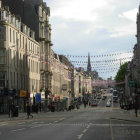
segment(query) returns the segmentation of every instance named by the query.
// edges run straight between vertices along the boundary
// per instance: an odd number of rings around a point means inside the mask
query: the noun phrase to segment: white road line
[[[57,123],[59,121],[54,121],[54,123]]]
[[[66,118],[60,118],[62,119],[58,119],[61,121],[65,119]]]
[[[22,122],[17,124],[21,125],[19,124],[25,124],[25,122]]]
[[[99,100],[98,105],[100,104],[101,100],[100,98],[100,102]]]
[[[22,129],[10,130],[13,132],[24,130],[26,128],[20,128]]]
[[[83,135],[83,134],[79,135],[78,134],[78,139],[81,139]]]
[[[86,128],[88,129],[90,126],[89,124]]]
[[[89,129],[84,129],[83,132],[84,133]]]
[[[36,128],[41,126],[42,125],[39,125],[30,127],[31,128]]]
[[[31,124],[37,124],[39,122],[34,122]]]
[[[0,125],[4,126],[2,125],[8,125],[8,123],[3,123],[1,124]]]

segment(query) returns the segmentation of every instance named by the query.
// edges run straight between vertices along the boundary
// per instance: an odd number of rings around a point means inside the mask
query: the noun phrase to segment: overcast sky
[[[87,56],[89,51],[91,56],[98,55],[114,54],[118,53],[123,52],[133,51],[134,44],[137,42],[135,37],[136,33],[136,17],[138,10],[139,4],[139,0],[45,0],[51,11],[50,22],[52,26],[52,42],[53,44],[52,48],[56,53],[66,55]],[[104,60],[108,59],[121,58],[131,56],[133,55],[127,53],[119,55],[110,57],[97,58],[91,57],[91,61],[99,60],[104,59]],[[100,76],[106,78],[110,76],[115,76],[116,72],[114,71],[106,72],[103,70],[105,72],[98,71]],[[79,58],[68,58],[72,61],[76,61],[81,60],[86,62],[87,58],[83,59]],[[100,70],[104,68],[100,67]],[[110,67],[110,68],[116,68],[114,67]],[[92,67],[95,67],[93,64]],[[98,63],[97,67],[99,67]],[[117,62],[118,63],[121,61]]]

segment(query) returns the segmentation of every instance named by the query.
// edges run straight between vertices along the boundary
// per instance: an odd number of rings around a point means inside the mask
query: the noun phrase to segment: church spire
[[[87,70],[88,76],[91,72],[91,67],[90,58],[90,54],[88,52],[88,61]]]

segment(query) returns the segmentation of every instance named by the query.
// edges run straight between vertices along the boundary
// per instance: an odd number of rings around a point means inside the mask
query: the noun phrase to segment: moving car
[[[118,102],[118,96],[113,96],[113,102]]]
[[[106,96],[104,96],[103,95],[102,100],[105,100],[106,98]]]
[[[101,94],[98,94],[97,97],[97,99],[101,99]]]
[[[97,100],[94,99],[93,101],[92,99],[91,106],[97,106]]]
[[[106,107],[110,107],[111,106],[111,102],[109,101],[107,101]]]

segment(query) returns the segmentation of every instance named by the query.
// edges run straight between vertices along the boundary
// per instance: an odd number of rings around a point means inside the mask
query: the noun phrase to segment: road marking
[[[83,135],[83,134],[79,135],[78,134],[78,139],[81,139]]]
[[[89,129],[84,129],[83,132],[84,133]]]
[[[137,133],[138,135],[138,131],[136,130],[131,130],[125,129],[127,130],[122,130],[122,134],[131,135],[135,135]]]
[[[20,122],[22,123],[18,123],[19,125],[24,124],[26,123],[24,122]]]
[[[0,123],[1,126],[6,125],[8,125],[8,123],[2,123],[1,125]]]
[[[61,121],[65,119],[66,118],[60,118],[62,119],[58,119]]]
[[[98,103],[98,106],[100,104],[101,100],[101,98]]]
[[[111,119],[110,122],[110,127],[111,135],[111,139],[114,140],[114,138],[113,129],[111,123]]]
[[[39,122],[34,122],[31,124],[37,124]]]
[[[39,125],[30,127],[31,128],[36,128],[41,126],[43,125]]]
[[[26,128],[20,128],[22,129],[10,130],[13,132],[24,130]]]
[[[57,123],[59,121],[54,121],[54,123]]]
[[[88,129],[90,126],[89,124],[86,128]]]

